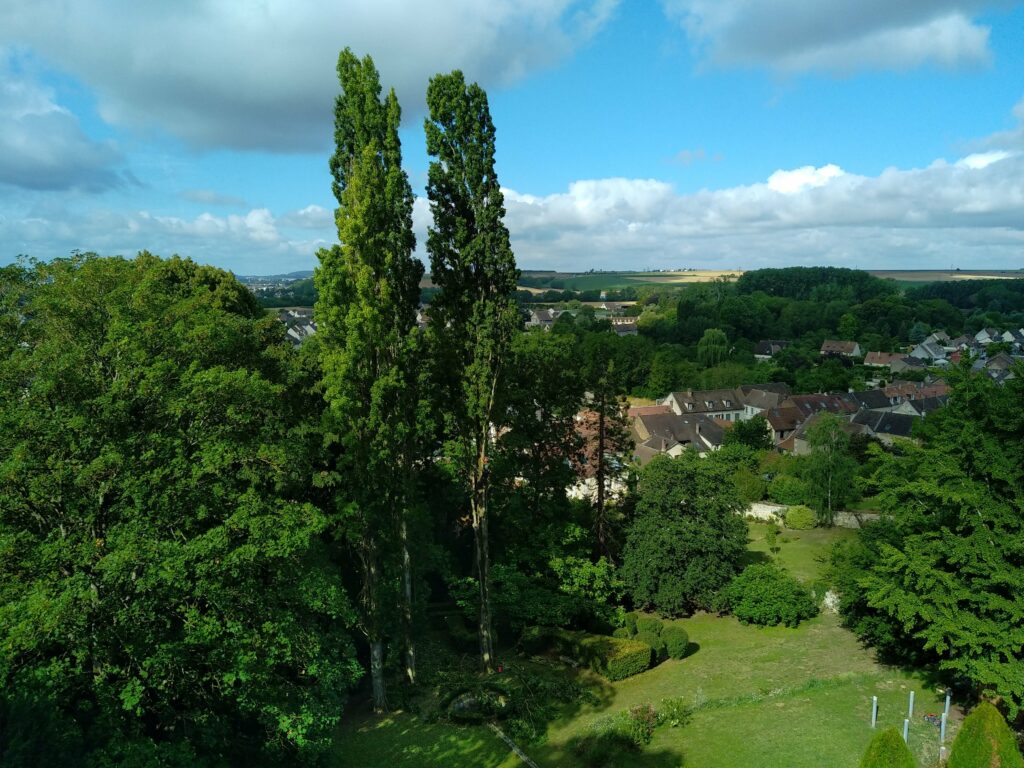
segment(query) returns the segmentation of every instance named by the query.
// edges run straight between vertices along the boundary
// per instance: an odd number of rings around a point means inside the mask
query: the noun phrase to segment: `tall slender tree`
[[[433,283],[441,289],[431,304],[431,318],[448,383],[447,450],[469,493],[480,606],[479,635],[482,667],[490,672],[494,659],[490,594],[488,514],[488,466],[499,383],[520,318],[513,296],[518,274],[505,225],[503,197],[494,167],[495,133],[486,94],[476,83],[468,85],[459,71],[433,77],[426,92],[429,116],[425,121],[427,149],[432,159],[428,174],[428,191],[433,217],[427,240]]]
[[[347,496],[356,500],[355,514],[345,515],[346,530],[362,561],[363,626],[370,648],[374,708],[381,712],[387,705],[384,678],[384,564],[396,538],[403,573],[400,599],[407,680],[415,681],[415,656],[412,628],[412,577],[407,538],[416,406],[413,352],[416,346],[416,311],[423,266],[412,254],[416,242],[412,230],[413,195],[402,165],[399,137],[400,109],[393,90],[381,101],[379,75],[369,55],[360,60],[347,48],[338,57],[338,75],[342,89],[335,106],[336,150],[330,162],[334,191],[339,203],[336,218],[340,245],[319,251],[320,266],[314,274],[319,296],[315,309],[323,352],[324,391],[339,443],[339,475],[348,483]]]

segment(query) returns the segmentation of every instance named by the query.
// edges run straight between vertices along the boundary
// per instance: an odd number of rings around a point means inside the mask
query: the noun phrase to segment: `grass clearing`
[[[603,718],[647,701],[657,707],[663,699],[681,697],[695,709],[691,720],[678,728],[660,727],[644,752],[630,756],[622,768],[733,768],[738,765],[769,768],[856,768],[874,732],[870,728],[871,696],[879,696],[879,728],[902,725],[910,689],[916,691],[916,713],[910,729],[910,745],[923,767],[934,764],[938,750],[938,730],[921,716],[942,711],[940,695],[929,689],[924,676],[881,666],[834,615],[822,615],[795,628],[745,626],[732,617],[699,614],[679,621],[691,637],[691,654],[683,660],[669,660],[641,674],[613,684],[586,672],[567,672],[600,691],[597,705],[574,706],[549,726],[544,743],[521,745],[541,768],[584,768],[571,748],[572,739],[585,734]],[[336,765],[366,768],[494,766],[498,768],[516,768],[523,764],[488,729],[424,723],[409,715],[395,715],[378,722],[368,718],[347,722],[342,730]],[[839,528],[782,532],[777,560],[805,584],[820,579],[824,565],[822,557],[833,542],[856,534]],[[753,560],[767,557],[763,523],[750,523],[750,548]],[[951,741],[960,720],[952,718],[947,738]]]

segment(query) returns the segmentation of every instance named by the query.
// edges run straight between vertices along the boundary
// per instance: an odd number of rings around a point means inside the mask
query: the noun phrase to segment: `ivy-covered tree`
[[[335,105],[336,151],[330,163],[339,204],[336,215],[340,245],[321,250],[315,276],[318,298],[315,308],[331,434],[340,443],[336,471],[345,504],[352,499],[356,508],[344,510],[342,526],[363,564],[362,625],[370,647],[374,708],[381,712],[386,706],[384,675],[385,607],[382,594],[387,545],[397,538],[402,571],[401,596],[405,671],[408,681],[415,682],[415,658],[412,623],[412,577],[407,534],[416,436],[416,312],[423,266],[412,254],[416,242],[412,230],[413,195],[402,165],[399,139],[400,109],[393,90],[381,101],[378,74],[370,57],[360,60],[347,48],[339,54],[338,74],[342,90]]]
[[[677,458],[657,456],[640,472],[636,517],[628,526],[621,573],[628,593],[637,607],[653,609],[665,615],[678,615],[712,607],[715,594],[739,572],[747,543],[747,524],[740,514],[743,507],[724,463],[704,461],[694,452],[687,451]]]
[[[0,646],[0,750],[5,765],[116,765],[221,766],[225,754],[246,765],[308,764],[331,737],[349,688],[362,673],[348,632],[354,615],[324,536],[330,520],[310,499],[309,478],[318,448],[316,423],[308,423],[308,402],[281,327],[229,273],[176,258],[165,261],[143,252],[133,261],[87,256],[18,268],[0,274]]]
[[[425,122],[427,152],[431,157],[427,189],[433,220],[427,239],[432,281],[440,290],[430,305],[431,327],[435,334],[435,367],[443,376],[441,384],[445,391],[446,453],[469,493],[480,607],[478,627],[482,668],[491,671],[494,661],[490,590],[489,466],[493,440],[492,427],[502,419],[495,409],[504,368],[508,362],[511,344],[522,323],[514,295],[519,274],[505,225],[503,197],[494,166],[495,132],[485,91],[476,84],[467,84],[460,71],[433,77],[426,92],[429,115]]]
[[[841,509],[853,496],[855,489],[853,481],[858,467],[849,452],[850,437],[844,429],[844,420],[834,414],[821,413],[807,431],[807,438],[811,451],[805,460],[804,474],[809,486],[820,525],[829,526],[833,524],[836,511]]]

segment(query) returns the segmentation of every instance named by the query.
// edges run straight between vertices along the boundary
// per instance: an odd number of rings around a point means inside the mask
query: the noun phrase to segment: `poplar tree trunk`
[[[474,479],[471,506],[472,518],[480,595],[479,638],[482,670],[488,673],[492,673],[494,660],[490,597],[489,564],[489,541],[486,492],[487,437],[485,432],[478,446],[476,468]]]
[[[608,549],[606,537],[605,502],[605,468],[606,434],[605,414],[606,402],[602,395],[598,410],[598,425],[597,466],[596,476],[597,490],[595,526],[596,536],[601,553],[607,555]]]
[[[387,706],[383,659],[384,652],[380,626],[378,596],[377,592],[379,579],[376,542],[371,535],[366,538],[365,590],[367,637],[370,648],[370,665],[373,707],[374,712],[381,713],[386,712]]]
[[[401,547],[403,588],[401,609],[403,623],[405,654],[405,675],[408,683],[413,686],[416,681],[416,664],[415,645],[413,637],[413,627],[412,608],[413,604],[411,560],[408,545],[408,536],[406,514],[404,510],[400,514],[399,530]]]

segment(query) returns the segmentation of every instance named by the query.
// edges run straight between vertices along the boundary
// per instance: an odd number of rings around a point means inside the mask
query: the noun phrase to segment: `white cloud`
[[[1020,266],[1020,249],[1024,242],[1024,156],[1006,153],[980,161],[977,155],[955,163],[937,162],[925,169],[890,169],[873,178],[847,173],[833,165],[776,171],[766,182],[681,196],[666,184],[652,180],[611,179],[576,182],[564,193],[538,197],[506,190],[507,221],[521,266],[539,268],[722,266],[730,268],[786,263],[832,263],[869,267],[947,264]]]
[[[98,191],[121,185],[125,180],[115,171],[122,158],[113,143],[93,140],[83,132],[77,119],[56,101],[54,92],[16,68],[13,54],[0,46],[0,138],[0,183],[34,190],[57,190],[78,189],[88,191]]]
[[[830,180],[845,175],[841,168],[832,163],[822,167],[805,166],[797,169],[788,171],[780,170],[773,173],[769,178],[767,183],[771,190],[784,194],[795,194],[810,188],[825,186]]]
[[[301,209],[282,216],[280,222],[282,226],[307,229],[333,230],[335,225],[333,212],[321,206],[315,204],[311,204]]]
[[[706,53],[711,62],[724,66],[765,66],[783,72],[822,71],[843,73],[865,69],[905,70],[931,64],[950,69],[982,66],[990,60],[989,29],[972,21],[971,16],[989,6],[1006,4],[997,0],[863,0],[853,3],[842,0],[662,0],[667,14],[682,24],[690,40]]]
[[[335,68],[339,50],[347,45],[374,57],[386,87],[394,85],[408,114],[421,112],[427,79],[435,73],[461,67],[468,77],[489,85],[504,84],[558,61],[600,29],[613,13],[619,0],[449,0],[438,4],[397,0],[340,0],[328,4],[306,0],[264,0],[259,3],[112,3],[105,0],[9,0],[0,6],[0,41],[26,45],[95,89],[102,117],[112,124],[163,129],[197,147],[263,148],[275,151],[320,150],[330,142],[333,100],[338,90]]]

